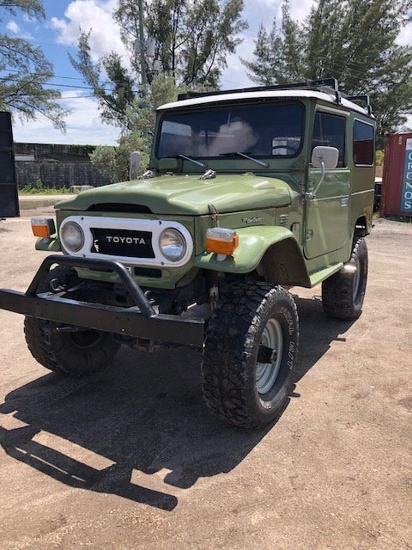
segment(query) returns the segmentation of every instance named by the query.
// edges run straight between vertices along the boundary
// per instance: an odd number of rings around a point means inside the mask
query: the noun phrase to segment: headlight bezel
[[[80,224],[73,220],[70,220],[64,223],[63,223],[59,231],[60,235],[60,239],[63,246],[68,252],[73,253],[78,253],[84,246],[86,238],[84,231]],[[70,244],[64,234],[68,231],[68,227],[77,230],[80,238],[79,245],[74,246]]]
[[[167,261],[175,263],[180,262],[185,256],[187,252],[187,241],[181,231],[173,227],[167,227],[161,231],[158,240],[158,244],[161,254],[165,257]],[[169,254],[165,251],[165,246],[161,244],[164,237],[165,239],[168,233],[176,238],[175,239],[181,242],[181,250],[178,256],[175,253]],[[178,245],[168,244],[169,248]]]

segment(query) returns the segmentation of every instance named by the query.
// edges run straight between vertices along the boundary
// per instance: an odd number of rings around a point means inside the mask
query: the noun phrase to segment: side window
[[[314,128],[312,144],[312,150],[315,147],[320,145],[334,147],[339,150],[338,167],[345,167],[345,144],[346,118],[325,113],[317,112],[315,116]]]
[[[374,129],[372,125],[356,120],[354,124],[353,135],[353,156],[355,165],[365,165],[369,166],[373,165],[374,159]]]

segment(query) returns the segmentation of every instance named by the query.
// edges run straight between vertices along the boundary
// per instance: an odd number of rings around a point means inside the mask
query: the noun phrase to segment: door
[[[306,201],[306,224],[304,253],[309,260],[330,253],[343,247],[348,238],[350,170],[347,165],[346,142],[346,132],[347,118],[344,114],[340,115],[332,114],[327,112],[317,111],[315,117],[311,151],[317,146],[322,145],[338,148],[339,153],[338,164],[335,169],[327,169],[324,180],[317,192],[315,198]],[[309,171],[308,186],[308,191],[314,191],[321,178],[321,172],[319,168],[311,167]]]
[[[11,118],[10,112],[0,112],[0,217],[14,217],[19,216],[19,207],[16,175],[14,153]]]

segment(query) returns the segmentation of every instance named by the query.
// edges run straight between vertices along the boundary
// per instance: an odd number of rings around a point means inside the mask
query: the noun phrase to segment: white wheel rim
[[[275,319],[270,319],[265,327],[262,335],[261,344],[269,348],[273,349],[272,361],[268,363],[257,363],[256,368],[256,386],[257,390],[260,395],[266,394],[273,386],[279,373],[280,367],[282,361],[283,347],[283,335],[280,323]]]

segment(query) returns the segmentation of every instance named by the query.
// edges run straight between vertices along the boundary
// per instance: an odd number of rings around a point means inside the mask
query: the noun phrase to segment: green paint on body
[[[179,175],[165,175],[149,179],[119,183],[83,192],[74,198],[60,202],[56,205],[57,209],[77,211],[86,211],[97,204],[112,204],[143,205],[157,215],[191,215],[196,216],[208,214],[208,206],[211,202],[217,209],[219,213],[225,213],[248,209],[254,209],[286,206],[291,203],[290,187],[281,179],[257,176],[250,174],[240,175],[224,174],[210,180],[199,180],[197,175]]]

